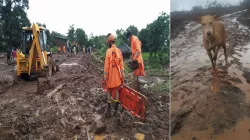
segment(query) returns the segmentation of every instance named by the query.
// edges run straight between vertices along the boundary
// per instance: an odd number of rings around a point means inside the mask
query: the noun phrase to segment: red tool
[[[118,91],[119,91],[119,102],[123,108],[130,112],[132,115],[142,120],[145,120],[146,108],[146,104],[147,98],[143,95],[140,93],[129,87],[124,84],[118,89],[114,89],[110,91],[107,87],[104,81],[103,80],[102,86],[105,92],[108,92],[109,90],[109,94],[111,91],[111,95],[114,100],[115,98],[115,92]]]

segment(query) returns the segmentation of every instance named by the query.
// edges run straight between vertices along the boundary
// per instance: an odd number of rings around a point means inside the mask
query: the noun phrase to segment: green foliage
[[[100,35],[102,36],[95,36],[90,39],[89,44],[89,45],[96,46],[94,47],[98,49],[102,48],[106,48],[106,43],[105,45],[106,40],[106,36],[104,35]]]
[[[170,39],[169,33],[170,29],[169,27],[170,23],[170,17],[164,12],[162,12],[155,21],[151,22],[153,23],[148,24],[146,28],[141,30],[141,31],[139,34],[139,36],[142,42],[143,46],[143,50],[149,50],[150,54],[149,59],[151,63],[149,64],[155,64],[154,60],[158,55],[159,63],[164,65],[168,63],[169,63],[169,49],[170,43],[169,39]]]
[[[169,33],[170,18],[165,12],[162,12],[158,17],[158,18],[151,23],[147,25],[147,27],[143,29],[139,32],[137,27],[133,26],[135,25],[131,25],[125,30],[127,31],[131,31],[134,35],[138,36],[142,43],[142,53],[144,61],[145,67],[145,69],[164,69],[164,65],[169,63],[170,59],[169,60],[170,54],[169,48],[170,44],[169,37],[170,37]],[[106,39],[105,35],[101,37],[100,36],[96,36],[89,39],[89,44],[95,44],[97,49],[98,49],[98,53],[97,54],[104,58],[105,54],[104,47],[106,51],[106,42],[105,44]],[[116,42],[116,44],[118,47],[121,43],[125,43],[129,45],[127,39],[125,35],[127,33],[122,29],[117,29],[116,32],[117,37]],[[130,68],[125,65],[125,71],[127,72],[131,72]]]
[[[135,34],[137,37],[139,32],[137,27],[133,25],[131,25],[126,29],[126,31],[130,31],[134,36]]]
[[[168,81],[169,82],[158,83],[160,84],[155,84],[152,88],[152,90],[156,92],[157,93],[162,92],[169,93],[170,91],[170,82]]]
[[[71,40],[71,42],[75,41],[75,31],[74,24],[70,25],[70,26],[68,30],[67,36],[70,42]]]
[[[22,36],[21,31],[22,33],[22,27],[26,26],[30,26],[30,22],[28,18],[27,17],[26,11],[29,7],[29,1],[27,0],[19,1],[21,0],[1,0],[0,3],[0,34],[1,32],[0,41],[0,51],[7,50],[7,47],[20,47],[22,40]]]
[[[116,43],[118,47],[120,44],[121,43],[126,43],[127,45],[128,42],[125,35],[127,33],[122,29],[118,29],[116,30],[117,40],[120,41]]]
[[[53,46],[55,47],[50,47],[50,51],[53,53],[57,53],[57,46]]]
[[[84,30],[80,28],[77,28],[75,32],[76,40],[80,46],[86,46],[87,42],[87,36]]]
[[[148,43],[148,37],[147,39],[148,30],[144,28],[145,29],[143,29],[139,32],[139,36],[138,36],[140,39],[142,43],[142,50],[145,52],[149,52],[150,49],[148,48],[150,47]]]
[[[101,47],[99,50],[98,48],[97,55],[101,57],[102,61],[103,60],[105,59],[106,51],[107,48],[105,47]]]

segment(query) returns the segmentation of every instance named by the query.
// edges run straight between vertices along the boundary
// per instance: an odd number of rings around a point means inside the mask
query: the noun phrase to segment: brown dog
[[[225,39],[226,35],[224,25],[219,21],[217,16],[213,16],[207,15],[208,16],[199,17],[199,18],[197,22],[201,24],[202,25],[203,33],[203,46],[207,51],[209,57],[212,64],[213,69],[216,75],[217,72],[216,65],[217,56],[220,49],[222,47],[224,51],[225,59],[227,66],[228,64],[226,49],[226,44]],[[212,55],[212,50],[214,53],[213,57]]]

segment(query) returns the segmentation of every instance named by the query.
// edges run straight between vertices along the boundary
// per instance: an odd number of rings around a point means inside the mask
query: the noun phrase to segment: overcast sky
[[[140,29],[147,27],[145,26],[150,23],[157,18],[161,11],[168,13],[170,13],[170,0],[29,0],[29,5],[28,16],[31,22],[31,23],[36,22],[45,23],[47,27],[50,31],[56,31],[66,35],[70,25],[74,24],[75,28],[82,28],[89,35],[92,31],[94,35],[105,35],[110,32],[114,34],[116,30],[121,28],[126,29],[130,24],[134,25]]]
[[[207,2],[207,0],[171,0],[171,11],[178,11],[185,10],[189,10],[194,6],[205,6]],[[225,3],[229,3],[233,5],[235,5],[239,3],[239,2],[243,0],[216,0],[219,2]],[[212,1],[214,0],[210,0],[208,1]]]

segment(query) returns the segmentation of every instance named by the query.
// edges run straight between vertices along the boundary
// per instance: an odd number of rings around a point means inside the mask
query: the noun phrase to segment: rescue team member
[[[67,47],[63,46],[63,52],[66,53],[66,48]]]
[[[115,103],[114,104],[114,111],[115,109],[114,115],[116,115],[117,110],[119,103],[119,93],[120,87],[124,81],[124,72],[123,57],[121,52],[119,48],[116,47],[115,42],[115,36],[109,33],[107,36],[107,40],[106,42],[108,46],[108,50],[106,52],[104,68],[104,79],[107,87],[108,87],[110,94],[108,94],[108,106],[106,114],[108,118],[111,114],[111,104]],[[115,91],[115,99],[113,99],[111,95],[111,91]]]
[[[133,71],[134,75],[134,79],[135,89],[138,91],[140,91],[140,89],[139,76],[145,76],[144,67],[143,59],[142,56],[141,45],[142,45],[140,40],[134,35],[129,31],[126,34],[127,39],[128,39],[131,46],[132,56],[131,60],[130,61],[130,62],[134,60],[137,60],[139,64],[139,68]]]
[[[61,48],[59,46],[58,48],[58,53],[62,52],[61,51]]]

